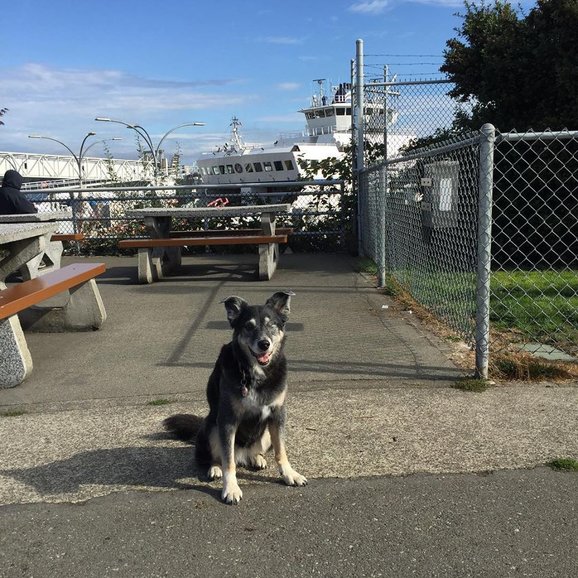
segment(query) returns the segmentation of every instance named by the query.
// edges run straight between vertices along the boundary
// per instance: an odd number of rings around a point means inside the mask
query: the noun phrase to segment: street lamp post
[[[141,125],[128,123],[124,121],[113,119],[106,117],[96,117],[96,121],[117,123],[135,131],[145,142],[153,158],[153,174],[156,185],[158,173],[158,169],[160,165],[159,153],[162,144],[168,135],[180,128],[195,126],[205,126],[205,122],[192,122],[184,123],[172,128],[162,136],[156,147],[154,146],[152,138],[148,131],[143,127]]]
[[[81,143],[78,155],[67,145],[63,142],[55,138],[41,135],[29,135],[30,138],[50,140],[58,143],[67,149],[75,160],[77,167],[79,186],[81,190],[83,182],[82,165],[82,161],[87,151],[95,145],[101,142],[106,142],[106,140],[122,140],[122,137],[114,137],[110,139],[106,139],[92,143],[85,149],[85,145],[88,138],[97,134],[94,132],[88,132],[84,137]],[[75,218],[75,211],[73,211],[74,230],[77,231],[77,226]],[[74,198],[74,193],[70,191],[69,195],[72,201]],[[79,198],[82,198],[82,192],[79,192]]]
[[[78,174],[79,180],[79,186],[81,189],[83,177],[82,172],[82,160],[84,149],[85,144],[88,138],[97,134],[94,132],[88,132],[83,139],[80,146],[79,155],[75,154],[73,150],[67,145],[63,142],[55,138],[41,135],[29,135],[29,138],[33,138],[49,140],[56,142],[65,147],[71,154],[75,160],[77,167]]]
[[[55,138],[41,135],[29,135],[29,138],[32,138],[50,140],[56,142],[65,147],[71,154],[76,162],[79,181],[79,187],[82,188],[83,179],[82,168],[82,161],[88,150],[97,144],[111,140],[115,141],[118,140],[122,140],[122,137],[113,137],[109,139],[105,139],[91,143],[88,147],[84,148],[88,138],[97,134],[94,132],[88,132],[82,140],[78,155],[74,153],[72,149],[63,142]]]

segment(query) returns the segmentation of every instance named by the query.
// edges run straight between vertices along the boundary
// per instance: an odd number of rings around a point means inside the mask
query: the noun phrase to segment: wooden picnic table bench
[[[279,257],[279,244],[287,242],[291,229],[285,227],[282,231],[275,229],[276,215],[290,212],[290,204],[267,205],[183,208],[153,208],[128,210],[125,215],[132,218],[139,217],[143,219],[150,236],[148,239],[128,239],[119,241],[119,248],[138,248],[138,278],[141,283],[150,283],[162,278],[181,264],[181,247],[188,246],[232,245],[259,245],[258,278],[264,280],[270,279],[275,271]],[[237,228],[223,231],[199,229],[190,234],[171,231],[172,219],[178,218],[182,219],[224,217],[230,218],[258,215],[261,220],[261,228],[241,230]]]
[[[82,331],[99,329],[106,319],[106,312],[94,278],[103,273],[106,268],[104,263],[75,263],[23,282],[14,284],[0,290],[0,388],[13,387],[22,382],[32,371],[32,359],[22,329],[45,332]]]
[[[84,240],[85,237],[83,233],[73,233],[69,234],[65,233],[60,233],[56,232],[58,233],[53,234],[51,238],[51,242],[62,241],[79,241]]]

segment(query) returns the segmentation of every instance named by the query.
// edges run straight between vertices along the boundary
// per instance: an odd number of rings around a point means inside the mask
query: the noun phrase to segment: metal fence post
[[[488,375],[490,328],[490,286],[491,272],[492,210],[495,128],[492,124],[484,124],[480,130],[479,189],[477,251],[476,319],[475,342],[475,373],[478,378],[487,379]]]
[[[388,187],[388,165],[384,163],[383,167],[380,170],[380,184],[377,193],[377,207],[378,209],[376,239],[377,245],[376,257],[377,255],[377,283],[378,287],[385,287],[386,253],[387,248],[386,243],[386,217],[387,201],[386,199]]]

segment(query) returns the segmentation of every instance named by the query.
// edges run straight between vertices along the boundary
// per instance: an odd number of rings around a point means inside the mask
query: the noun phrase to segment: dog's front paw
[[[303,476],[291,468],[284,468],[281,472],[282,477],[285,484],[291,486],[303,486],[307,484],[307,479]]]
[[[252,467],[259,470],[265,469],[267,466],[267,462],[265,458],[260,454],[254,456],[250,459],[250,463],[251,467]]]
[[[222,478],[222,470],[220,466],[218,465],[214,465],[210,467],[208,471],[207,476],[210,480],[213,480]]]
[[[234,482],[230,482],[225,485],[222,492],[222,500],[228,504],[235,505],[239,503],[243,495],[241,490],[236,481]]]

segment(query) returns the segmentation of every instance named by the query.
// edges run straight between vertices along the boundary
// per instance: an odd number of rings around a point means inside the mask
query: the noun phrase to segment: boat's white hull
[[[294,181],[307,176],[305,170],[299,166],[299,160],[321,160],[331,157],[340,158],[343,154],[335,144],[294,143],[291,147],[272,148],[254,148],[241,154],[235,153],[222,155],[216,154],[208,155],[204,158],[197,161],[203,183],[210,184],[235,184],[290,181]],[[322,175],[308,175],[320,179]]]

